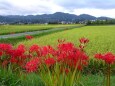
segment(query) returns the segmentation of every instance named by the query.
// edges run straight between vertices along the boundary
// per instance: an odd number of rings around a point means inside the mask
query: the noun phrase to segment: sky
[[[0,15],[30,15],[47,14],[51,14],[57,12],[62,12],[74,14],[78,15],[83,14],[89,14],[97,17],[104,16],[108,17],[115,18],[115,0],[0,0]]]

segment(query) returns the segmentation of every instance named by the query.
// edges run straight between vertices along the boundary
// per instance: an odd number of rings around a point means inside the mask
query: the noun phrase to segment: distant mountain
[[[111,20],[113,18],[105,17],[99,17],[96,19],[101,20]]]
[[[83,14],[79,15],[79,18],[85,20],[96,20],[97,18],[93,16],[86,14]]]
[[[1,16],[0,17],[0,23],[7,23],[11,24],[16,23],[42,23],[57,22],[76,22],[90,20],[105,20],[109,19],[109,20],[113,18],[104,17],[100,17],[96,18],[97,17],[86,14],[83,14],[78,16],[74,14],[65,13],[61,12],[57,12],[53,14],[49,14],[37,15],[29,15],[25,16],[15,15]]]

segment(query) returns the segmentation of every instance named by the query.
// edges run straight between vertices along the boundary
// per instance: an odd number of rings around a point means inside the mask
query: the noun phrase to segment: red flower
[[[0,51],[0,55],[1,57],[3,53]]]
[[[10,44],[2,44],[4,43],[0,44],[0,50],[4,52],[6,52],[12,49],[12,45]]]
[[[56,62],[53,58],[49,58],[45,60],[45,64],[49,67],[55,64]]]
[[[26,37],[26,39],[30,40],[31,38],[32,40],[33,36],[29,35],[24,36]]]
[[[94,57],[98,59],[102,59],[103,57],[103,56],[100,52],[99,54],[95,54],[95,56]]]
[[[39,51],[39,48],[41,48],[37,45],[32,45],[30,48],[30,52],[33,53],[31,52],[35,52]]]
[[[13,63],[18,63],[18,61],[15,57],[11,57],[10,62]]]
[[[115,62],[115,55],[114,55],[110,52],[109,52],[104,55],[103,60],[105,60],[106,63],[110,64],[114,64]]]
[[[61,51],[68,51],[74,48],[74,44],[72,43],[63,43],[58,45],[58,49]]]
[[[19,45],[17,49],[10,50],[9,53],[12,57],[18,57],[22,56],[25,52],[25,47],[21,45]]]
[[[115,55],[114,55],[110,52],[108,52],[104,54],[95,54],[95,58],[103,60],[108,64],[114,64],[115,62]]]
[[[64,44],[60,44],[58,45],[58,49],[57,53],[58,51],[57,57],[57,61],[60,62],[62,63],[60,64],[64,64],[65,66],[65,64],[69,66],[71,68],[75,67],[74,68],[77,66],[75,65],[82,65],[82,66],[86,65],[85,62],[86,64],[88,60],[88,56],[82,51],[74,46],[74,44],[70,43],[62,43]]]
[[[49,46],[44,46],[42,49],[42,55],[45,56],[49,54],[50,54],[54,55],[55,53],[55,49],[54,51],[53,47]]]
[[[84,38],[80,38],[79,40],[81,44],[82,42],[84,44],[89,42],[89,39],[82,37]]]
[[[26,63],[25,68],[27,71],[28,72],[36,72],[40,64],[40,62],[39,58],[35,58]]]

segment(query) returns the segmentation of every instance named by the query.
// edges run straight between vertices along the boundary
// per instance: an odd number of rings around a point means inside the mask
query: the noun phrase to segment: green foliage
[[[42,81],[38,74],[32,73],[30,74],[22,74],[20,77],[21,83],[22,85],[20,86],[45,86],[44,82]],[[45,77],[45,76],[44,75],[44,77]]]
[[[111,23],[111,25],[114,24],[115,24],[115,19],[111,20],[99,20],[91,21],[87,21],[87,25],[110,25]]]
[[[9,69],[7,70],[0,68],[0,86],[20,86],[20,85],[21,80],[17,77],[19,76],[14,73],[11,73],[13,72]]]
[[[106,86],[104,80],[105,79],[103,75],[104,74],[97,74],[93,75],[89,74],[87,75],[83,75],[82,79],[81,80],[84,85],[82,86]],[[113,76],[115,75],[111,76],[111,86],[115,86],[114,80],[115,82],[115,76]]]

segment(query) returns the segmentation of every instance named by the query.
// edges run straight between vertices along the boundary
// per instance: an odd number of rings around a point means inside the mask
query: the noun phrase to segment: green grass
[[[97,74],[99,75],[83,75],[82,79],[81,80],[82,84],[85,86],[106,86],[106,82],[104,81],[104,77],[105,76],[101,75]],[[115,75],[111,76],[111,86],[115,86],[115,82],[114,84],[115,79]]]
[[[95,53],[101,52],[102,53],[110,51],[114,53],[115,53],[115,26],[85,26],[87,27],[76,28],[71,30],[67,30],[60,32],[58,32],[56,33],[43,36],[34,38],[34,39],[28,41],[26,40],[19,43],[18,44],[22,43],[28,46],[35,44],[42,45],[55,45],[57,44],[57,40],[60,39],[67,39],[65,40],[75,43],[78,47],[79,45],[79,38],[84,37],[88,38],[90,41],[87,46],[86,49],[86,53],[87,51],[88,55],[92,57]]]
[[[7,34],[15,33],[26,32],[35,31],[49,29],[56,28],[67,27],[78,26],[81,24],[74,24],[62,25],[58,24],[60,25],[43,25],[37,24],[39,25],[36,24],[34,25],[0,25],[0,35]]]
[[[43,82],[39,76],[39,75],[34,73],[28,74],[21,73],[23,74],[21,74],[17,73],[17,74],[11,71],[12,70],[7,70],[0,68],[0,86],[45,86]],[[81,86],[106,86],[104,81],[104,77],[103,74],[97,74],[95,75],[90,74],[86,75],[83,75],[81,78],[81,82],[83,85]],[[115,76],[113,75],[111,75],[111,86],[115,86],[114,80],[115,82]],[[82,85],[77,85],[80,86]]]

